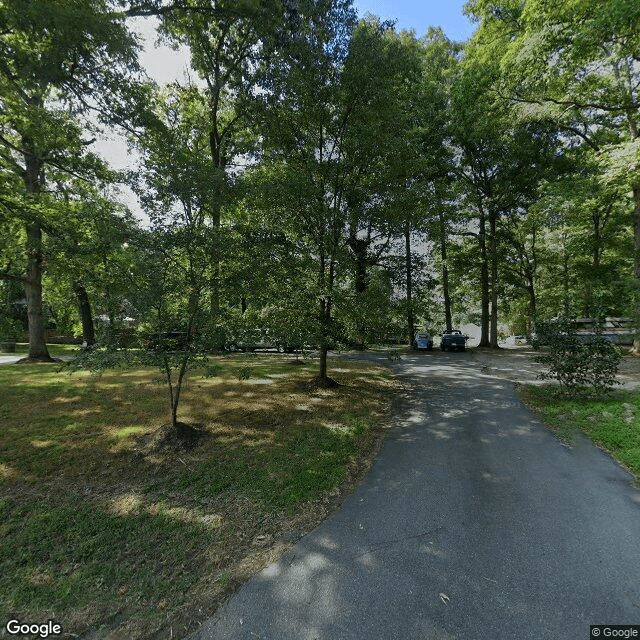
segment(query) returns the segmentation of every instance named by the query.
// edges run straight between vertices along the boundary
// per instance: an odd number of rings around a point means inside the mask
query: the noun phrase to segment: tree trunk
[[[367,276],[368,260],[368,245],[367,241],[353,237],[349,241],[349,245],[354,254],[356,263],[355,268],[354,288],[357,294],[362,294],[366,293],[368,286]]]
[[[497,218],[497,213],[492,208],[489,213],[490,231],[491,274],[491,305],[490,328],[490,346],[493,348],[498,348],[498,277],[497,234],[496,236]]]
[[[633,185],[633,194],[635,206],[634,213],[634,273],[637,285],[640,287],[640,184]],[[639,298],[640,294],[636,293],[635,314],[636,335],[633,346],[632,351],[635,355],[640,355],[640,300]]]
[[[528,333],[534,332],[537,315],[537,302],[534,284],[533,279],[529,279],[527,289],[529,296],[529,322]]]
[[[46,342],[46,321],[43,308],[42,292],[43,258],[42,229],[38,224],[30,223],[26,225],[26,239],[27,261],[25,286],[29,331],[29,352],[28,359],[38,361],[51,361]],[[33,140],[25,135],[22,140],[24,151],[25,168],[23,176],[27,196],[35,198],[40,191],[44,180],[42,160],[32,151],[34,147]],[[34,100],[34,105],[38,105],[38,100]]]
[[[479,230],[478,239],[480,248],[481,258],[481,335],[478,347],[486,347],[490,346],[489,337],[489,279],[486,240],[486,220],[483,208],[480,205]]]
[[[90,348],[95,342],[95,332],[91,308],[87,292],[81,281],[76,281],[73,286],[78,303],[83,332],[83,347]]]
[[[42,292],[42,232],[40,226],[31,224],[26,226],[27,238],[27,275],[25,283],[25,292],[27,304],[29,339],[29,359],[37,361],[51,361],[46,342],[46,321],[43,307]]]
[[[569,283],[569,258],[566,243],[566,234],[563,234],[563,282],[564,304],[564,316],[569,318],[570,312]]]
[[[318,380],[321,385],[327,385],[329,382],[327,367],[327,361],[331,308],[330,301],[327,296],[327,280],[331,281],[331,267],[329,270],[329,276],[327,276],[326,263],[326,255],[320,254],[319,282],[320,288],[319,311],[320,342],[319,346],[320,356],[320,365],[319,369]]]
[[[320,308],[320,339],[319,352],[320,358],[318,378],[320,385],[329,385],[331,381],[328,375],[328,339],[330,315],[330,306],[327,300],[321,299],[319,304]]]
[[[215,231],[214,246],[212,246],[211,255],[210,292],[210,310],[213,321],[219,316],[220,304],[220,256],[218,231],[220,227],[221,217],[221,208],[219,203],[213,206],[212,215],[212,219],[213,227]]]
[[[326,344],[320,346],[320,362],[319,373],[318,378],[322,381],[328,380],[327,369],[327,359],[328,349]]]
[[[444,301],[445,321],[447,331],[452,331],[452,324],[451,301],[449,287],[449,275],[447,261],[447,236],[444,216],[441,212],[440,217],[440,225],[441,239],[440,244],[442,264],[442,281]]]
[[[413,311],[412,290],[411,247],[411,228],[408,220],[405,225],[405,246],[406,250],[405,255],[406,279],[406,293],[407,315],[408,343],[410,346],[413,342],[415,332]]]
[[[354,229],[350,235],[348,244],[354,255],[355,261],[354,287],[357,297],[360,298],[366,294],[368,287],[368,270],[369,262],[368,247],[369,243],[364,239],[357,239]],[[365,350],[365,339],[366,327],[359,323],[356,339],[357,343],[357,348],[361,350]]]

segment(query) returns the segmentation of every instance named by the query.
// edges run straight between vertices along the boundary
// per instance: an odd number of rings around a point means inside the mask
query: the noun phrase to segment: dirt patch
[[[45,364],[58,363],[64,362],[59,358],[41,356],[43,357],[25,357],[20,359],[15,362],[15,364],[22,365]]]
[[[528,347],[517,347],[493,349],[475,347],[469,350],[472,361],[476,363],[481,374],[502,378],[517,383],[540,383],[539,374],[544,371],[544,367],[533,359],[539,353]],[[640,387],[640,358],[625,353],[620,364],[618,378],[621,383],[620,388],[632,389]]]
[[[188,451],[193,449],[199,445],[205,439],[210,436],[205,426],[201,424],[189,424],[178,421],[175,427],[171,424],[164,425],[156,431],[136,438],[135,450],[143,454],[148,455],[156,453],[169,453],[173,451]]]

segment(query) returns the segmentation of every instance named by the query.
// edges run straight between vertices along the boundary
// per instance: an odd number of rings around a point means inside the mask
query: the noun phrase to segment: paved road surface
[[[559,442],[517,400],[511,383],[482,372],[471,354],[434,353],[405,357],[396,370],[411,380],[414,390],[396,429],[387,440],[369,475],[340,511],[297,544],[281,561],[267,568],[242,587],[191,640],[451,640],[588,640],[590,624],[640,624],[640,492],[632,487],[630,476],[599,450],[583,439],[572,450]]]

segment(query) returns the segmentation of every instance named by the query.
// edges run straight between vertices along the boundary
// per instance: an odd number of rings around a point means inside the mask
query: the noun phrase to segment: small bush
[[[571,320],[564,318],[555,321],[541,322],[537,325],[537,346],[546,348],[533,359],[547,367],[549,370],[539,375],[540,379],[555,379],[566,390],[573,393],[589,390],[598,394],[609,392],[614,385],[620,383],[615,379],[622,356],[620,349],[603,337],[601,327],[597,327],[592,335],[581,335],[577,333]]]
[[[245,366],[241,367],[234,372],[238,380],[241,381],[247,380],[251,377],[252,373],[251,367]]]

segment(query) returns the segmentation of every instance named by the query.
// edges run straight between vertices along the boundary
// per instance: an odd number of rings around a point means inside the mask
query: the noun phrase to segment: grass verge
[[[47,346],[49,353],[52,357],[57,357],[65,355],[74,355],[80,351],[80,346],[75,344],[47,344]],[[1,355],[27,355],[29,351],[29,347],[28,343],[17,343],[16,348],[14,353],[4,353]]]
[[[366,363],[334,361],[331,374],[341,385],[328,391],[308,385],[317,365],[294,365],[289,358],[273,354],[258,356],[240,354],[212,359],[219,372],[214,379],[192,372],[184,392],[179,420],[204,425],[210,436],[192,451],[146,451],[140,443],[168,422],[167,392],[154,369],[72,375],[55,365],[10,365],[0,367],[0,619],[56,620],[70,637],[93,630],[91,638],[179,638],[214,611],[231,589],[283,552],[290,543],[324,519],[362,475],[380,440],[379,426],[389,410],[394,383],[385,370]]]
[[[569,397],[556,386],[527,386],[520,388],[524,402],[551,428],[563,439],[571,442],[577,431],[583,432],[633,473],[637,480],[640,479],[640,390],[628,391],[618,391],[599,399]]]

